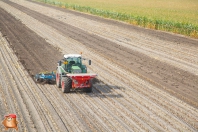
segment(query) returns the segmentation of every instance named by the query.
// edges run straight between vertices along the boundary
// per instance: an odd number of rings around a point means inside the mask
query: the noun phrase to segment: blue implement
[[[36,82],[49,81],[55,81],[56,77],[56,75],[53,71],[51,72],[42,72],[40,73],[35,75],[34,78]]]

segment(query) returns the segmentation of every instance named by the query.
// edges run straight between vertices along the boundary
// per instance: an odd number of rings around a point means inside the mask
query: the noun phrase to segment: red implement
[[[84,74],[82,73],[78,74],[68,74],[66,75],[72,79],[72,88],[84,88],[91,87],[92,83],[91,80],[97,76],[98,75],[94,74],[84,73]]]

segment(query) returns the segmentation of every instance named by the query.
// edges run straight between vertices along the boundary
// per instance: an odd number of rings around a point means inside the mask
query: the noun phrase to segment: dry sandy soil
[[[6,114],[12,113],[16,113],[19,124],[19,131],[52,131],[56,132],[61,131],[122,131],[168,131],[172,132],[177,131],[190,131],[194,132],[198,131],[198,40],[193,39],[178,35],[164,32],[145,29],[119,22],[56,7],[36,2],[20,0],[0,0],[0,107],[0,116],[2,120]],[[92,65],[88,67],[89,72],[98,73],[97,81],[93,84],[93,93],[87,93],[76,91],[64,95],[55,85],[46,84],[44,85],[35,83],[32,78],[33,75],[41,71],[47,71],[55,70],[58,60],[62,59],[63,54],[74,53],[80,53],[82,50],[83,56],[92,60]],[[0,131],[4,131],[3,125],[1,125]]]

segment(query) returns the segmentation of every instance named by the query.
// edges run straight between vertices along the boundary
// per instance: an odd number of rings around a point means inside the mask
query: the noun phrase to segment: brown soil
[[[0,19],[4,21],[0,21],[0,30],[6,39],[7,39],[15,53],[18,57],[21,62],[30,74],[31,76],[42,71],[51,71],[56,69],[56,62],[61,59],[63,55],[56,49],[50,45],[42,38],[36,34],[24,25],[2,9],[0,7],[1,14]]]

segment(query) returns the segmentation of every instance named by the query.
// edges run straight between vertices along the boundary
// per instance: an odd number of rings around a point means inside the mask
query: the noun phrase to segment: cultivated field
[[[0,0],[0,107],[0,119],[3,120],[4,116],[10,113],[16,113],[19,124],[19,131],[59,132],[74,131],[96,131],[101,132],[130,131],[175,132],[179,131],[190,132],[198,132],[198,44],[198,40],[163,32],[146,29],[118,22],[76,12],[36,2],[20,0]],[[83,51],[83,56],[92,60],[92,65],[87,67],[89,72],[97,73],[98,77],[94,84],[92,93],[87,93],[76,91],[67,94],[63,94],[59,88],[51,84],[38,84],[33,81],[32,76],[40,71],[51,70],[55,70],[58,60],[62,59],[63,54],[74,53],[79,53]],[[0,125],[0,131],[4,131],[3,125]]]
[[[198,1],[196,0],[161,0],[159,1],[153,0],[107,0],[59,0],[54,0],[54,1],[71,4],[76,4],[76,5],[92,7],[93,8],[105,10],[117,12],[129,14],[131,14],[135,16],[144,16],[152,19],[167,20],[177,22],[182,22],[191,23],[197,25],[198,25],[198,17],[197,19],[198,11]]]

